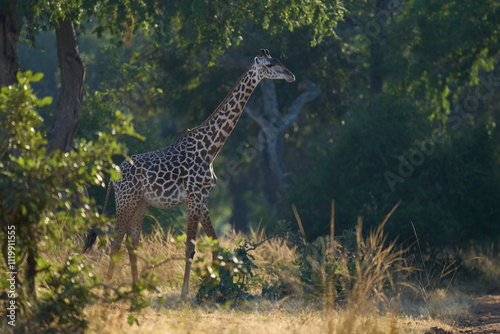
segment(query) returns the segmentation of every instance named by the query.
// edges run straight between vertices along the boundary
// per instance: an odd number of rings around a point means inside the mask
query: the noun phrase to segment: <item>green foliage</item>
[[[251,286],[261,284],[261,295],[271,299],[281,298],[286,295],[290,294],[291,288],[288,284],[281,284],[277,282],[269,282],[256,277],[254,270],[259,268],[253,262],[254,258],[249,252],[253,251],[261,245],[269,240],[276,238],[285,239],[295,242],[299,239],[296,235],[290,232],[290,224],[284,221],[279,221],[271,236],[258,243],[241,238],[234,243],[237,247],[233,250],[219,247],[217,240],[214,241],[206,237],[204,242],[198,244],[201,249],[207,249],[212,251],[218,251],[218,259],[210,265],[204,265],[196,268],[196,274],[201,280],[199,289],[196,295],[197,302],[236,303],[240,300],[248,300],[253,298],[249,291]],[[206,260],[201,257],[195,261],[203,263]]]
[[[47,251],[56,251],[59,245],[71,246],[75,251],[80,251],[81,246],[74,242],[74,237],[85,233],[89,224],[102,225],[105,219],[90,208],[91,201],[83,195],[83,188],[90,185],[104,186],[104,174],[119,175],[117,167],[112,161],[112,155],[123,154],[123,148],[116,140],[122,135],[137,136],[131,125],[131,118],[117,111],[106,132],[96,132],[94,140],[77,139],[71,152],[62,153],[57,151],[47,156],[45,134],[41,128],[42,120],[36,109],[51,103],[51,98],[38,99],[31,89],[31,82],[38,82],[44,75],[28,72],[18,73],[18,84],[2,88],[0,94],[0,150],[1,154],[0,189],[1,238],[7,240],[7,227],[15,226],[16,267],[9,270],[2,266],[4,271],[19,271],[19,276],[24,272],[25,278],[18,277],[18,292],[23,298],[18,299],[18,304],[29,315],[28,296],[38,307],[33,321],[39,322],[41,327],[48,328],[56,323],[74,330],[84,328],[86,324],[82,309],[95,299],[88,293],[92,287],[85,277],[89,269],[80,263],[81,259],[73,256],[67,256],[65,264],[50,263],[43,258]],[[138,283],[129,294],[120,293],[118,298],[130,300],[132,295],[146,288]],[[43,291],[36,302],[35,279],[40,282]],[[20,261],[27,257],[26,265]],[[2,281],[2,289],[7,287]]]
[[[355,117],[346,117],[344,126],[340,129],[337,144],[326,151],[325,155],[319,155],[313,168],[298,178],[291,199],[304,217],[304,224],[311,238],[328,233],[328,227],[317,222],[328,220],[328,206],[332,198],[339,204],[336,213],[337,230],[351,228],[358,215],[363,216],[368,226],[372,226],[383,217],[390,204],[402,199],[402,204],[387,227],[392,236],[400,235],[402,240],[413,240],[412,221],[422,241],[432,248],[467,244],[470,239],[492,241],[500,234],[498,226],[499,207],[493,203],[500,201],[498,191],[499,183],[498,154],[498,135],[489,118],[474,120],[473,114],[451,113],[448,132],[418,116],[421,110],[404,103],[395,105],[391,103],[377,103],[373,108],[359,110]]]
[[[272,300],[279,300],[289,296],[293,295],[294,287],[290,283],[279,280],[275,280],[271,281],[263,281],[261,289],[261,296],[267,299]]]
[[[236,244],[237,248],[233,250],[218,247],[218,242],[206,237],[205,243],[197,244],[203,248],[207,247],[213,251],[218,251],[219,256],[213,265],[207,265],[203,267],[197,267],[195,273],[201,280],[199,289],[196,295],[197,302],[211,302],[222,303],[231,302],[235,303],[239,300],[247,300],[252,297],[248,292],[248,279],[254,276],[253,270],[258,268],[252,261],[255,258],[247,252],[253,249],[255,245],[245,240],[239,240]],[[203,257],[199,257],[196,262],[204,261]]]
[[[499,49],[498,8],[490,1],[479,2],[442,0],[430,3],[425,1],[396,2],[386,1],[346,1],[351,23],[342,26],[337,33],[343,44],[341,58],[347,60],[342,73],[349,77],[342,89],[341,104],[348,112],[335,128],[317,127],[325,132],[324,136],[312,135],[305,148],[313,157],[305,169],[296,168],[296,183],[289,199],[301,212],[308,235],[313,238],[329,233],[328,227],[321,222],[327,221],[330,201],[335,198],[338,207],[335,220],[337,231],[353,227],[357,216],[363,216],[366,225],[375,226],[394,202],[403,201],[387,228],[392,236],[401,235],[400,241],[414,240],[413,223],[427,250],[464,246],[472,239],[478,242],[498,241],[500,208],[493,202],[498,202],[499,175],[498,134],[498,53]],[[382,83],[381,91],[374,92],[369,85],[378,74]]]
[[[193,46],[208,49],[209,55],[214,57],[233,44],[238,45],[242,39],[242,35],[246,27],[242,22],[253,22],[274,36],[283,36],[285,32],[304,27],[308,30],[310,37],[310,42],[312,46],[319,44],[323,38],[334,35],[334,27],[342,18],[344,10],[340,2],[336,1],[316,1],[312,2],[304,1],[255,1],[234,3],[229,1],[212,1],[197,0],[184,2],[176,9],[179,14],[177,18],[180,26],[179,33],[186,41],[195,41]]]
[[[160,297],[159,301],[164,302],[155,285],[157,278],[153,275],[145,274],[130,287],[120,287],[116,288],[102,284],[98,278],[93,274],[91,266],[82,264],[82,259],[74,256],[69,256],[66,262],[60,266],[48,262],[39,257],[40,272],[41,290],[38,301],[35,305],[35,309],[28,313],[36,327],[47,332],[84,332],[88,322],[87,318],[83,310],[87,306],[99,302],[103,304],[111,304],[123,301],[129,303],[131,311],[139,312],[150,305],[145,299],[145,293],[150,292]],[[134,315],[130,314],[127,321],[131,325],[138,322]],[[28,328],[33,324],[29,322],[24,325]]]
[[[87,321],[86,317],[83,311],[84,307],[93,303],[95,298],[92,292],[92,286],[85,282],[84,274],[90,275],[91,267],[81,264],[81,259],[73,256],[69,256],[66,263],[60,266],[49,263],[42,258],[39,258],[41,289],[39,296],[40,301],[37,305],[37,309],[32,317],[41,330],[48,331],[53,325],[60,330],[75,332],[80,331],[86,327]],[[95,276],[90,277],[95,281]]]
[[[321,295],[328,291],[328,288],[333,288],[337,293],[340,299],[344,298],[352,284],[350,281],[354,276],[356,268],[354,259],[357,248],[356,240],[357,238],[355,230],[344,230],[339,243],[327,237],[319,237],[314,242],[303,244],[299,249],[299,257],[295,263],[299,268],[301,282],[305,283],[305,289],[308,294],[315,295]]]
[[[39,130],[42,120],[34,109],[51,102],[51,98],[39,99],[31,92],[30,81],[38,81],[42,76],[28,73],[18,75],[19,84],[2,88],[0,106],[2,113],[1,150],[2,154],[1,167],[0,200],[2,204],[1,212],[5,225],[15,223],[21,224],[20,236],[23,241],[26,226],[33,224],[43,226],[50,224],[58,209],[70,209],[72,197],[82,192],[83,186],[96,185],[104,186],[104,173],[117,174],[118,168],[111,160],[112,155],[121,154],[122,148],[116,140],[121,134],[135,135],[130,124],[131,118],[117,112],[109,131],[97,133],[95,142],[77,139],[74,150],[63,154],[57,152],[47,156],[45,147],[46,143],[45,134]],[[88,207],[68,212],[74,217],[99,219],[97,215],[89,212]],[[36,228],[29,232],[36,232]]]
[[[479,83],[480,70],[492,71],[494,66],[494,60],[500,50],[499,9],[494,1],[457,1],[443,0],[430,2],[419,0],[409,1],[403,13],[394,19],[394,30],[390,31],[391,36],[401,36],[401,30],[405,33],[405,42],[393,46],[402,56],[397,68],[399,75],[404,75],[411,92],[421,92],[425,90],[428,97],[443,108],[435,116],[443,116],[450,112],[449,100],[457,101],[461,90],[468,84],[475,85]],[[439,100],[440,94],[444,94],[444,99]],[[408,70],[403,70],[400,66],[404,66]]]
[[[235,3],[228,1],[214,1],[199,0],[178,2],[174,1],[161,2],[148,0],[117,2],[113,1],[73,0],[58,4],[54,3],[48,4],[38,1],[16,3],[18,12],[26,24],[24,35],[34,45],[36,35],[41,31],[53,30],[57,27],[59,19],[69,19],[84,31],[90,26],[99,38],[108,32],[115,37],[127,36],[125,41],[131,37],[134,32],[141,31],[150,36],[157,44],[172,43],[181,48],[188,47],[198,50],[199,54],[207,52],[213,63],[214,58],[231,45],[240,43],[247,23],[252,22],[260,26],[272,35],[279,36],[304,26],[310,35],[309,39],[312,46],[319,44],[324,38],[335,35],[334,29],[345,11],[340,1],[277,1],[271,2],[259,0]],[[118,39],[117,44],[123,44],[123,40]]]

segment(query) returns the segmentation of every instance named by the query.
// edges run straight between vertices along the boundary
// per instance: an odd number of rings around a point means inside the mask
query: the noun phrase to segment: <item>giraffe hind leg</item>
[[[129,225],[128,234],[131,239],[131,243],[128,242],[126,243],[130,261],[131,266],[132,278],[133,282],[138,282],[137,256],[137,248],[139,243],[140,237],[143,221],[147,212],[148,205],[143,199],[138,205],[138,206]]]
[[[108,268],[107,276],[107,280],[110,281],[112,278],[114,269],[114,265],[116,261],[114,258],[115,256],[119,251],[120,250],[124,235],[124,233],[119,233],[119,231],[117,237],[113,242],[110,251],[110,260]],[[117,222],[117,226],[119,225]]]
[[[206,204],[201,205],[200,214],[200,218],[201,224],[204,230],[206,235],[212,238],[212,240],[217,240],[218,238],[212,224],[210,217],[208,208]],[[218,260],[218,252],[217,250],[212,252],[212,260],[214,261]]]
[[[107,281],[111,280],[113,275],[114,267],[116,261],[115,256],[120,250],[123,239],[126,233],[130,230],[130,226],[135,213],[139,203],[140,199],[135,200],[126,202],[121,199],[120,192],[117,191],[116,202],[116,206],[117,218],[115,228],[117,235],[116,239],[112,243],[110,251],[110,260],[107,275]]]

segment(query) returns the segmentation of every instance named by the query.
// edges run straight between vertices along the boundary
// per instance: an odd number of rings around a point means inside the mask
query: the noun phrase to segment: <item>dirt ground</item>
[[[465,321],[457,327],[455,333],[489,334],[496,333],[500,333],[500,288],[496,288],[489,291],[489,294],[483,295],[477,299],[477,305],[475,312],[476,317],[471,320]]]

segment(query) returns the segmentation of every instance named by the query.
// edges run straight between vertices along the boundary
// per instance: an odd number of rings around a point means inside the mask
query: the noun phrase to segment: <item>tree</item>
[[[308,26],[312,34],[311,43],[315,44],[321,41],[323,37],[332,35],[336,23],[341,17],[343,9],[337,2],[319,2],[303,4],[299,6],[285,2],[275,2],[265,5],[259,1],[239,3],[202,1],[182,2],[131,1],[129,6],[111,1],[72,0],[59,4],[52,3],[48,5],[44,2],[36,0],[28,3],[11,0],[1,3],[0,10],[1,29],[0,68],[5,82],[0,81],[0,87],[14,82],[16,73],[20,68],[16,49],[22,25],[26,22],[26,36],[31,43],[35,43],[35,36],[41,30],[55,30],[57,38],[57,52],[61,74],[61,87],[55,113],[48,134],[48,154],[57,149],[62,152],[67,152],[72,149],[72,144],[78,129],[80,113],[83,102],[83,91],[85,76],[85,68],[78,51],[78,44],[73,23],[97,17],[98,23],[94,30],[100,36],[107,31],[118,37],[126,30],[128,43],[133,32],[141,29],[150,34],[158,44],[182,39],[185,46],[186,41],[195,40],[192,47],[199,48],[198,55],[207,50],[209,56],[213,58],[235,41],[239,41],[242,23],[248,20],[257,22],[274,35],[302,26]],[[277,15],[285,11],[288,15]],[[85,26],[80,24],[80,28],[85,29]]]
[[[315,99],[320,93],[320,89],[312,83],[308,81],[302,81],[299,85],[299,92],[301,93],[292,103],[285,114],[281,115],[274,82],[270,80],[263,80],[260,84],[263,100],[263,109],[260,113],[255,109],[249,106],[245,106],[245,111],[254,121],[260,128],[256,139],[259,155],[259,166],[262,189],[267,202],[274,216],[278,217],[283,215],[284,209],[280,200],[288,195],[292,181],[284,159],[283,152],[284,137],[287,129],[297,121],[300,112],[305,104]],[[246,57],[229,52],[225,52],[219,59],[220,62],[234,67],[243,69],[251,63],[251,59]],[[240,229],[245,226],[244,222],[237,221],[236,226]]]
[[[18,72],[16,84],[2,88],[0,95],[1,145],[0,199],[2,219],[3,247],[3,255],[6,260],[7,227],[14,226],[16,233],[16,261],[26,256],[27,265],[26,280],[29,294],[35,295],[35,278],[37,274],[37,263],[40,257],[41,240],[47,236],[56,240],[57,230],[63,228],[58,221],[62,215],[73,218],[73,223],[64,228],[64,233],[70,235],[76,231],[81,233],[86,218],[98,222],[100,216],[94,211],[88,210],[88,200],[86,206],[78,209],[72,209],[68,199],[75,193],[80,193],[83,187],[92,184],[103,185],[104,173],[110,173],[115,179],[119,175],[117,167],[111,160],[111,155],[122,154],[121,148],[117,141],[117,137],[123,134],[136,135],[130,125],[131,118],[118,113],[108,133],[100,133],[95,143],[79,140],[76,144],[76,150],[58,155],[47,155],[45,133],[40,129],[42,120],[35,109],[51,103],[51,98],[38,99],[31,89],[30,83],[39,81],[43,74],[33,74],[29,71],[24,73]]]
[[[48,154],[55,149],[65,152],[70,151],[78,126],[78,120],[82,103],[82,92],[84,81],[84,67],[78,52],[76,36],[71,18],[75,17],[78,11],[72,8],[73,3],[66,6],[45,8],[47,4],[37,1],[27,3],[13,0],[1,2],[0,7],[0,17],[2,28],[0,46],[0,66],[2,70],[0,82],[0,87],[12,84],[16,81],[16,74],[21,68],[17,55],[17,46],[23,23],[28,22],[27,38],[33,43],[36,32],[36,27],[49,27],[56,30],[59,65],[61,70],[61,89],[54,119],[49,133]],[[39,22],[45,16],[45,22]]]
[[[498,118],[498,109],[494,103],[498,94],[495,78],[498,70],[499,36],[497,8],[491,1],[477,2],[444,0],[430,3],[425,1],[387,2],[374,0],[366,2],[350,1],[345,4],[350,14],[337,32],[343,47],[342,57],[348,59],[350,80],[344,90],[347,112],[339,126],[339,134],[334,145],[326,146],[294,188],[291,200],[295,202],[311,237],[328,233],[329,206],[332,198],[336,200],[336,228],[349,228],[355,224],[356,216],[362,215],[366,224],[377,224],[396,202],[402,201],[387,227],[395,236],[400,235],[402,240],[414,237],[413,223],[421,241],[436,249],[471,240],[491,240],[498,237],[498,211],[491,201],[497,201],[498,195],[492,188],[498,187],[499,173],[497,142],[498,134],[492,122]],[[484,195],[478,196],[475,189],[483,189]]]
[[[21,69],[18,57],[17,56],[17,49],[21,28],[21,24],[16,13],[16,1],[11,1],[6,3],[2,2],[0,5],[0,87],[3,87],[12,84],[16,81],[16,73]]]
[[[274,83],[267,81],[261,83],[264,100],[264,105],[262,114],[251,108],[247,107],[244,109],[250,116],[261,128],[257,137],[260,156],[260,172],[263,191],[267,201],[275,217],[279,217],[283,215],[285,210],[279,200],[286,197],[289,193],[289,189],[292,184],[291,178],[283,157],[283,144],[285,133],[297,120],[300,112],[306,103],[315,99],[320,93],[320,88],[309,82],[303,82],[299,89],[303,91],[292,103],[286,115],[280,116]]]
[[[58,26],[56,27],[57,47],[57,52],[61,74],[61,86],[55,114],[48,132],[48,138],[47,154],[57,149],[62,152],[69,152],[73,147],[73,141],[76,135],[78,128],[80,114],[83,102],[83,89],[85,78],[85,67],[79,54],[76,34],[72,22],[67,19],[58,19]]]
[[[256,22],[275,35],[304,25],[311,33],[311,44],[319,43],[323,37],[334,34],[334,28],[344,9],[336,2],[324,2],[305,3],[300,6],[286,2],[275,2],[269,7],[260,1],[240,3],[234,8],[231,2],[226,3],[206,1],[182,2],[135,1],[128,3],[109,1],[72,0],[61,3],[35,1],[25,2],[11,0],[0,3],[1,43],[0,68],[4,86],[2,92],[5,102],[2,108],[5,128],[1,134],[15,138],[34,132],[33,137],[28,136],[29,144],[24,146],[11,146],[5,147],[2,200],[6,202],[2,207],[4,218],[19,224],[21,236],[27,242],[23,252],[27,253],[29,290],[34,292],[34,281],[37,271],[38,241],[43,229],[37,228],[47,215],[62,213],[69,197],[79,192],[89,183],[103,185],[102,165],[110,163],[110,152],[121,153],[119,145],[102,132],[99,136],[104,142],[97,141],[94,147],[89,142],[75,141],[83,102],[83,89],[85,77],[85,67],[79,54],[76,28],[82,32],[86,31],[85,22],[97,17],[97,23],[93,31],[99,36],[109,32],[114,38],[142,30],[156,44],[163,43],[176,47],[194,50],[198,56],[206,54],[212,59],[231,43],[237,42],[246,21]],[[41,131],[41,122],[33,106],[42,106],[33,95],[29,86],[30,81],[36,81],[40,76],[20,75],[16,47],[23,27],[26,40],[35,44],[38,32],[47,30],[56,31],[59,66],[61,73],[61,87],[54,117],[47,133]],[[10,111],[16,111],[21,118],[13,124],[18,126],[18,131],[8,127],[13,123],[6,119],[13,116]],[[130,130],[130,126],[118,126],[120,130],[109,130],[114,134]],[[6,195],[9,187],[17,190],[18,195],[10,198]],[[115,166],[111,164],[112,168],[103,168],[116,179]],[[37,166],[45,166],[44,172],[35,172]],[[88,209],[88,199],[83,199],[83,209]],[[194,38],[195,42],[190,48],[185,45]],[[80,167],[75,170],[70,169],[80,163]],[[120,120],[128,124],[130,118]],[[31,189],[29,194],[23,194],[27,189]],[[19,101],[12,98],[19,94]],[[88,215],[78,210],[77,214]]]

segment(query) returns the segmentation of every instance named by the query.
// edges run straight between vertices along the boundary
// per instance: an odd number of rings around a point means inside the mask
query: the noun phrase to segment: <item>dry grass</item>
[[[262,302],[251,305],[244,311],[232,309],[214,309],[208,310],[187,305],[172,308],[168,307],[156,312],[148,311],[139,316],[140,325],[128,326],[125,321],[126,317],[124,313],[103,313],[112,315],[90,325],[89,332],[102,333],[113,333],[117,332],[130,333],[203,333],[211,332],[222,333],[375,333],[396,333],[401,326],[401,319],[392,315],[360,314],[356,316],[342,312],[327,314],[311,306],[305,306],[297,302],[288,301],[283,303]],[[99,309],[89,309],[89,313],[98,316],[102,314]]]
[[[195,275],[191,275],[191,293],[186,301],[180,300],[180,294],[184,264],[184,245],[173,242],[176,237],[171,230],[164,230],[157,226],[152,233],[141,237],[141,244],[138,251],[140,272],[146,270],[158,277],[157,286],[165,301],[160,303],[154,294],[145,296],[151,305],[135,316],[139,323],[131,326],[127,322],[130,307],[125,301],[110,305],[99,302],[84,309],[89,321],[88,333],[219,333],[335,333],[339,334],[374,333],[424,333],[434,326],[451,332],[453,323],[459,319],[468,317],[474,300],[455,289],[418,289],[411,285],[406,276],[412,269],[407,263],[404,250],[397,247],[395,242],[388,242],[382,231],[387,218],[377,229],[371,230],[365,238],[361,237],[361,219],[357,228],[357,250],[353,259],[348,257],[340,244],[328,237],[324,239],[326,253],[338,259],[343,273],[350,272],[347,268],[349,260],[356,267],[353,276],[346,278],[352,292],[346,300],[339,300],[335,290],[324,277],[325,291],[313,297],[304,292],[298,267],[294,263],[299,257],[298,248],[280,239],[270,239],[251,252],[258,268],[255,273],[261,280],[281,280],[294,287],[294,295],[281,300],[272,301],[259,297],[260,291],[257,286],[251,291],[255,299],[233,307],[214,305],[198,305],[194,299],[198,282]],[[84,260],[93,267],[93,273],[104,280],[109,261],[108,248],[99,249],[95,248]],[[233,231],[220,238],[220,245],[232,249],[240,238],[260,242],[268,238],[262,228],[245,235]],[[108,283],[114,286],[131,282],[130,266],[125,247],[122,247],[123,255],[116,265],[113,279]],[[61,263],[70,250],[60,249],[46,255],[50,262]],[[150,259],[156,259],[157,266],[151,268]],[[317,269],[321,272],[325,270],[319,264]],[[210,258],[209,254],[196,254]]]
[[[153,304],[136,317],[140,325],[127,325],[128,305],[121,303],[114,305],[95,304],[85,309],[90,319],[89,332],[100,333],[204,333],[208,332],[227,333],[274,333],[278,332],[295,333],[423,333],[433,327],[451,330],[450,324],[454,319],[467,315],[473,301],[460,294],[442,290],[428,292],[425,301],[416,289],[396,288],[391,290],[401,293],[385,294],[386,286],[399,287],[403,276],[394,273],[408,271],[403,251],[384,238],[382,225],[377,229],[371,231],[366,238],[358,238],[357,269],[351,296],[347,302],[336,304],[331,289],[315,299],[300,293],[301,287],[298,270],[292,263],[298,258],[298,250],[279,239],[270,239],[251,253],[255,258],[254,262],[259,268],[255,273],[263,279],[275,279],[284,280],[297,286],[297,294],[285,300],[271,301],[259,297],[233,308],[214,305],[198,305],[193,298],[197,282],[192,274],[191,292],[187,301],[180,301],[180,287],[184,264],[183,260],[171,260],[149,270],[159,278],[158,285],[166,303],[158,303],[152,295],[147,297]],[[151,234],[142,237],[139,255],[143,260],[140,268],[147,266],[150,259],[156,258],[160,261],[183,258],[184,247],[173,242],[175,236],[168,230],[164,231],[158,227]],[[259,242],[266,239],[265,230],[251,231],[248,235],[232,232],[220,239],[222,247],[234,248],[237,240],[244,238]],[[95,274],[104,278],[109,260],[106,249],[93,251],[86,261],[93,265]],[[123,282],[130,282],[130,269],[127,257],[126,253],[115,267],[115,275],[111,284],[117,285]],[[341,253],[338,245],[335,245],[337,256]],[[358,235],[361,235],[361,224],[358,224]],[[254,294],[260,293],[255,289]]]

